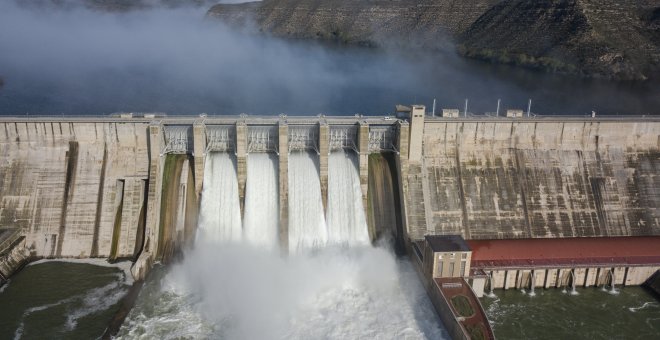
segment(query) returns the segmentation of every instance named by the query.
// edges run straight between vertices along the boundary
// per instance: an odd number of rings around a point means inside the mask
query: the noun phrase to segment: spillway
[[[204,181],[197,238],[197,241],[216,242],[242,241],[242,233],[240,207],[238,191],[238,185],[235,156],[227,153],[210,153],[206,159]]]
[[[274,255],[272,251],[278,239],[279,208],[277,168],[274,154],[248,154],[245,213],[241,224],[236,165],[234,157],[228,154],[212,154],[207,157],[198,238],[194,248],[186,253],[184,262],[168,268],[160,268],[152,275],[119,333],[118,339],[132,339],[144,337],[172,338],[179,337],[237,339],[357,339],[362,338],[391,339],[442,339],[447,337],[409,261],[398,259],[388,250],[371,246],[362,205],[359,176],[354,153],[337,152],[330,155],[328,181],[328,229],[324,215],[317,155],[304,152],[295,152],[289,155],[289,256]]]
[[[289,251],[293,253],[303,252],[304,250],[322,247],[327,243],[328,235],[324,216],[319,177],[318,157],[306,152],[293,152],[289,156]]]
[[[261,153],[248,154],[245,211],[243,223],[244,233],[244,239],[254,245],[274,249],[278,247],[279,215],[279,204],[278,173],[276,164],[277,159],[275,154]]]
[[[354,152],[337,151],[330,154],[328,166],[328,203],[327,212],[328,242],[332,244],[347,245],[368,245],[370,241],[363,205],[357,161],[357,156]]]

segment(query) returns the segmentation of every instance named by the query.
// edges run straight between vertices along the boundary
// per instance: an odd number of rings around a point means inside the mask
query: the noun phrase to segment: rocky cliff
[[[581,75],[620,79],[640,79],[657,78],[660,73],[660,6],[655,0],[473,0],[469,1],[447,0],[391,0],[266,0],[262,2],[238,4],[218,4],[209,10],[208,15],[234,25],[253,27],[263,32],[285,37],[332,40],[340,42],[373,46],[391,45],[439,49],[449,46],[457,46],[460,53],[469,57]]]
[[[543,0],[535,1],[513,0],[500,3],[486,12],[459,37],[461,51],[467,55],[484,58],[506,63],[512,63],[601,77],[611,77],[621,79],[646,79],[657,75],[660,59],[660,32],[659,27],[660,5],[657,1],[617,0]]]

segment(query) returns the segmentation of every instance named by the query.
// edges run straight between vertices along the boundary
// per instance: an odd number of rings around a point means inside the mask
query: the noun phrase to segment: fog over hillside
[[[383,114],[391,112],[395,103],[422,103],[430,106],[435,97],[439,107],[463,108],[465,98],[469,98],[469,112],[494,111],[499,97],[504,107],[526,108],[528,97],[534,100],[533,111],[544,113],[572,113],[583,114],[592,112],[652,114],[660,105],[660,99],[653,92],[653,84],[621,84],[565,78],[462,60],[450,52],[429,54],[422,50],[371,49],[319,44],[315,42],[282,40],[229,29],[220,22],[204,18],[208,6],[156,7],[131,11],[108,12],[67,0],[67,6],[19,6],[10,0],[0,3],[0,76],[5,84],[0,89],[0,115],[69,114],[103,114],[120,111],[158,111],[170,113],[265,114],[355,114]]]

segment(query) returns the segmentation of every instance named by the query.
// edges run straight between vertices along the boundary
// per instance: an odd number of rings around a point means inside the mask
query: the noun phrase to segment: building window
[[[438,271],[438,275],[441,277],[443,277],[443,264],[444,264],[441,260],[439,263]]]
[[[462,253],[461,256],[462,259],[467,259],[467,253]]]
[[[450,268],[449,271],[449,275],[450,277],[454,277],[455,262],[451,262],[449,268]]]
[[[466,261],[461,261],[461,266],[459,275],[462,276],[466,275],[465,274]]]
[[[455,257],[455,253],[450,253],[450,259],[454,259]]]

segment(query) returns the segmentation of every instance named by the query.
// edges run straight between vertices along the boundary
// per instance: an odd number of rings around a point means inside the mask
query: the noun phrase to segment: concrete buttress
[[[360,122],[358,136],[359,160],[359,170],[360,184],[362,196],[362,205],[365,212],[365,216],[369,216],[368,207],[368,180],[369,140],[369,125],[365,122]],[[375,232],[371,237],[372,241],[376,237]]]
[[[199,197],[203,186],[204,171],[206,152],[206,132],[205,134],[206,127],[203,121],[196,121],[193,125],[193,139],[194,143],[193,147],[194,165],[195,194]]]
[[[153,123],[148,126],[149,132],[149,186],[147,202],[147,211],[145,231],[145,238],[142,252],[131,269],[133,276],[137,279],[143,279],[153,263],[158,247],[158,240],[160,221],[162,174],[163,159],[161,152],[164,148],[163,129],[161,123]]]
[[[239,196],[241,216],[243,217],[245,200],[245,194],[247,175],[247,125],[243,122],[236,122],[236,159]]]

